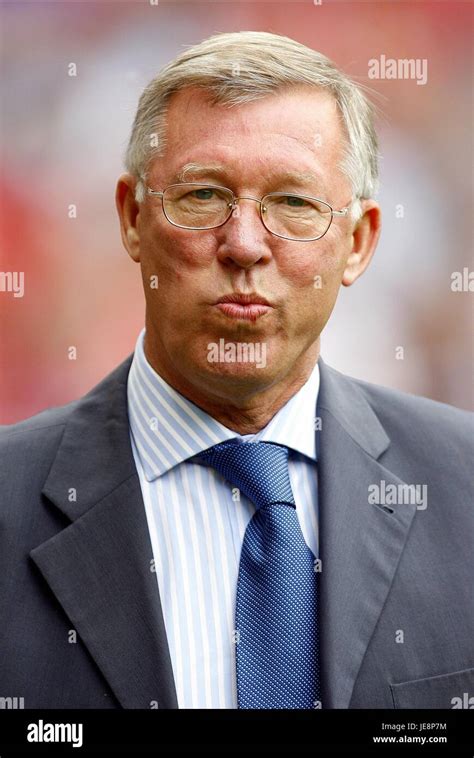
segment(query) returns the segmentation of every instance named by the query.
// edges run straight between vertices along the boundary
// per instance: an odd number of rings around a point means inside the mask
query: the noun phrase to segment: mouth
[[[233,293],[235,294],[226,295],[220,298],[213,306],[219,310],[228,317],[235,319],[240,319],[254,321],[270,311],[273,306],[263,297],[255,293],[245,294]]]

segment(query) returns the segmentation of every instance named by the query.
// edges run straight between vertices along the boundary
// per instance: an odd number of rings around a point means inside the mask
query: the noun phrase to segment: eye
[[[289,207],[303,207],[309,204],[302,197],[296,196],[287,195],[282,198],[283,202],[287,202]]]
[[[211,200],[214,193],[214,190],[207,188],[200,188],[190,193],[191,197],[194,197],[201,200]]]

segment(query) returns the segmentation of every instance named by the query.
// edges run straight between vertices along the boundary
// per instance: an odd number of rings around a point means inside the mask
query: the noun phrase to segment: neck
[[[156,343],[151,339],[147,330],[145,334],[144,352],[149,364],[170,386],[226,427],[242,435],[256,433],[265,427],[275,415],[307,381],[319,357],[320,343],[319,337],[293,364],[287,374],[273,379],[269,385],[258,389],[253,386],[250,392],[240,387],[237,392],[235,386],[230,388],[229,378],[224,378],[221,392],[194,384],[167,364],[160,352],[152,348]]]

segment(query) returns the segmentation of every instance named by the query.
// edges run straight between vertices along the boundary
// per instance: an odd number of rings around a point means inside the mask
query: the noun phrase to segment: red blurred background
[[[351,288],[343,289],[321,341],[324,361],[347,374],[472,409],[472,293],[451,291],[451,275],[472,268],[472,5],[450,2],[283,2],[144,2],[2,2],[2,87],[1,272],[24,272],[24,296],[0,290],[1,325],[0,422],[9,423],[82,395],[132,351],[145,316],[139,271],[122,248],[113,195],[140,92],[157,71],[186,47],[220,31],[261,30],[287,35],[327,55],[356,80],[373,88],[380,113],[382,235],[375,258],[365,275]],[[415,80],[369,80],[368,61],[383,54],[388,58],[428,59],[428,82],[420,87]],[[67,75],[70,62],[77,65],[77,77]],[[68,347],[76,346],[77,360],[69,360]],[[77,206],[77,218],[68,218],[69,205]],[[396,359],[398,346],[404,347],[404,360]],[[403,219],[396,209],[403,205]]]

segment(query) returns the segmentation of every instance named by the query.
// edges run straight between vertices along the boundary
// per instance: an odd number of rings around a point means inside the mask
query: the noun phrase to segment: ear
[[[140,262],[140,239],[137,226],[139,217],[140,206],[135,199],[136,178],[129,174],[123,174],[118,179],[115,196],[116,206],[120,221],[121,235],[123,244],[131,258],[136,262]]]
[[[348,258],[342,279],[342,284],[347,287],[352,285],[364,272],[368,266],[374,253],[379,239],[381,228],[381,211],[379,206],[374,200],[361,200],[362,208],[362,217],[356,222],[351,238],[352,250]]]

